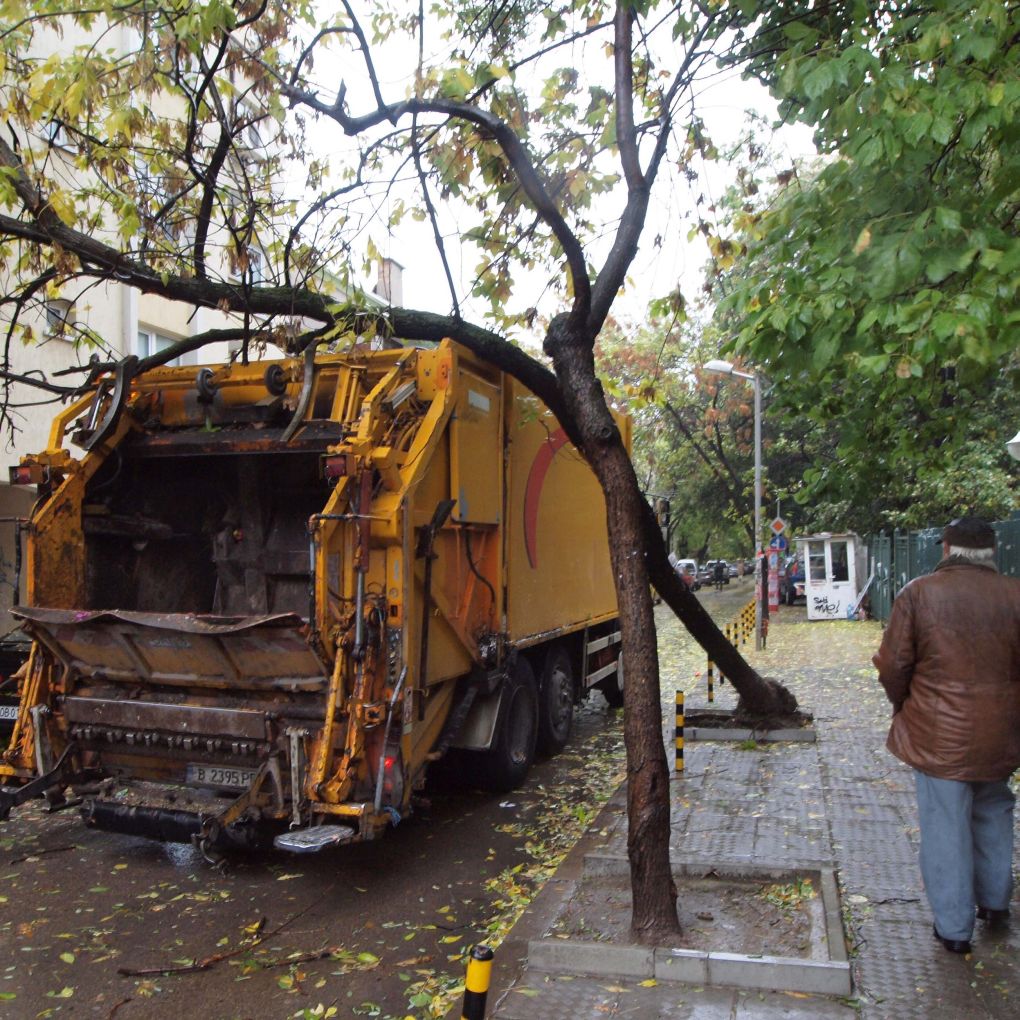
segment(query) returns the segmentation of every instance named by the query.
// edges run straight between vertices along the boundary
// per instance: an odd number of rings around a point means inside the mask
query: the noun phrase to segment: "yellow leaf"
[[[871,242],[871,233],[870,228],[866,227],[860,232],[854,247],[854,253],[859,254],[868,248]]]
[[[440,941],[445,944],[451,943],[459,941],[463,937],[460,935],[451,935],[443,937]]]
[[[72,965],[75,961],[75,955],[70,952],[65,952],[60,954],[59,958],[64,962]]]
[[[658,983],[656,979],[650,978],[638,983],[642,987],[656,987]]]
[[[69,226],[73,226],[76,220],[76,213],[74,199],[69,193],[60,189],[56,189],[49,195],[49,205],[52,210],[63,223]]]

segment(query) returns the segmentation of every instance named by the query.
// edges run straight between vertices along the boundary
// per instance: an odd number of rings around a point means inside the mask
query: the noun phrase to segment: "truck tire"
[[[611,708],[622,708],[624,704],[624,670],[623,653],[621,648],[617,661],[617,672],[600,683],[599,688]]]
[[[570,735],[575,701],[575,681],[568,651],[562,644],[554,643],[547,648],[544,655],[541,679],[538,692],[538,714],[537,747],[540,754],[551,755],[563,749]]]
[[[525,780],[534,759],[538,725],[538,709],[537,688],[533,670],[525,657],[519,656],[512,671],[505,680],[496,732],[492,745],[482,756],[481,782],[486,788],[498,792],[506,792],[517,788]]]

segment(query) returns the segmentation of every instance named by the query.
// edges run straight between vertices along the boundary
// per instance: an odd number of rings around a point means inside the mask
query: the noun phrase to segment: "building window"
[[[53,298],[46,301],[47,334],[51,336],[66,336],[75,316],[75,308],[73,302],[67,299]]]
[[[138,329],[138,354],[140,358],[147,358],[162,351],[176,343],[178,339],[151,330]],[[167,362],[168,365],[177,365],[182,364],[179,357]]]

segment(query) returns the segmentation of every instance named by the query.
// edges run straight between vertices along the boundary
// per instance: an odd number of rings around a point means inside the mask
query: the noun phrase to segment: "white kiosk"
[[[808,620],[845,619],[854,617],[860,594],[864,591],[867,562],[865,546],[855,533],[822,533],[796,538],[804,566],[807,612]]]

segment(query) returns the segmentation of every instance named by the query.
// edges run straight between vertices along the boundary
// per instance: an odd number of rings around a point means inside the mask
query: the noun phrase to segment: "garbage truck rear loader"
[[[0,816],[34,795],[60,802],[70,788],[81,796],[88,825],[214,848],[266,841],[297,851],[376,837],[411,811],[429,764],[453,751],[489,788],[510,789],[524,780],[536,751],[556,752],[568,738],[575,701],[594,685],[619,704],[623,671],[602,496],[594,477],[547,409],[527,389],[448,340],[433,349],[398,348],[219,366],[156,369],[134,378],[123,368],[57,417],[46,452],[22,459],[11,480],[38,486],[40,498],[26,531],[27,604],[13,610],[35,643],[21,677],[19,714],[0,768]]]

